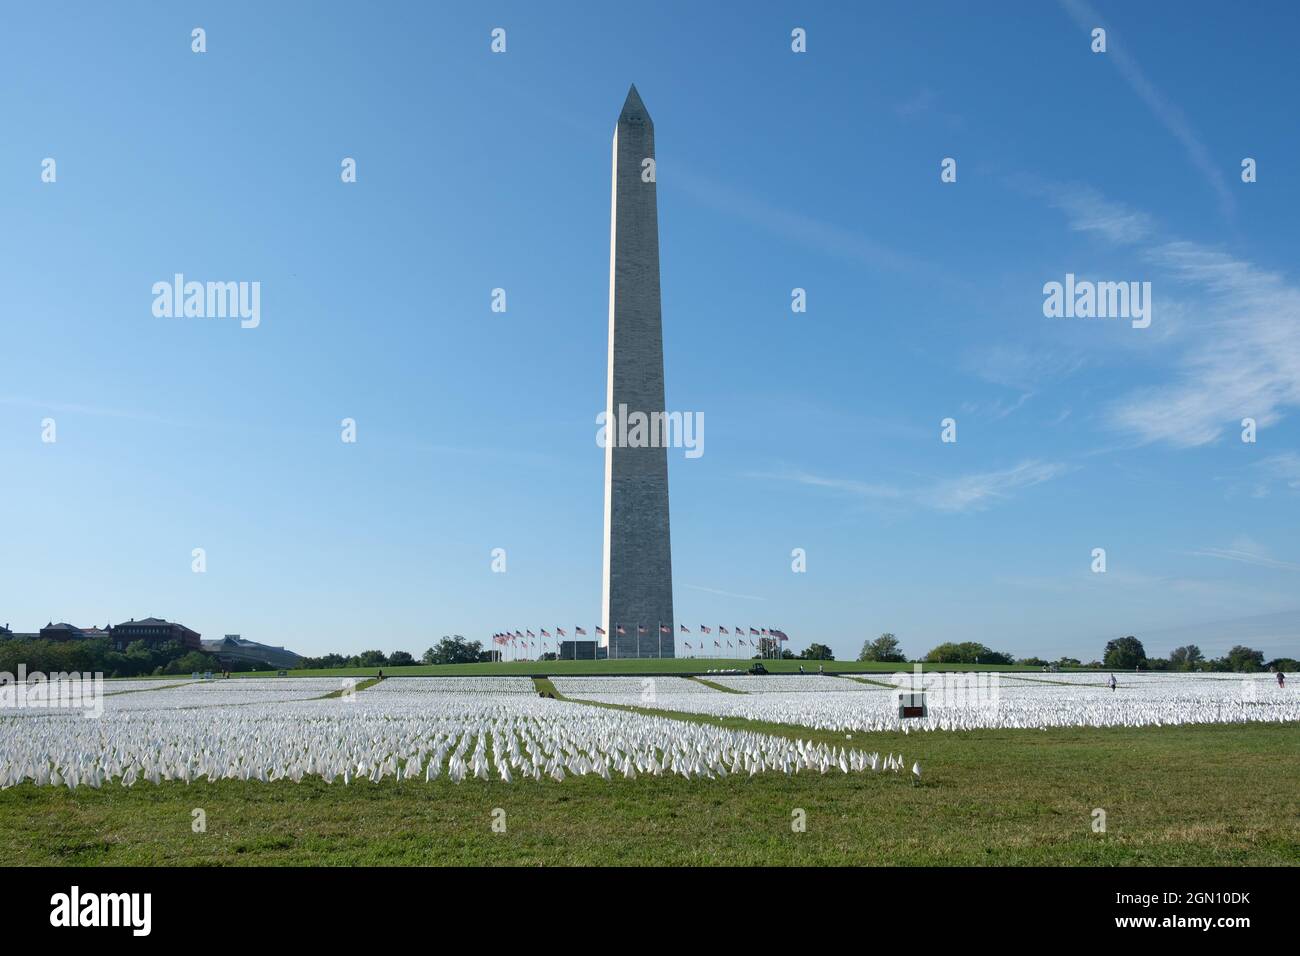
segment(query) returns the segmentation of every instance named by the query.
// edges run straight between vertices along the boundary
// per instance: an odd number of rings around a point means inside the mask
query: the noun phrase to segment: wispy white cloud
[[[1127,51],[1122,35],[1109,28],[1086,0],[1060,0],[1061,4],[1080,28],[1088,31],[1099,26],[1107,27],[1107,52],[1103,55],[1118,71],[1125,81],[1159,121],[1183,147],[1191,163],[1214,190],[1223,215],[1230,220],[1235,216],[1236,204],[1221,169],[1180,108],[1165,97],[1146,75],[1137,62]]]
[[[800,471],[774,474],[766,473],[751,475],[755,477],[789,481],[811,487],[825,488],[865,500],[890,501],[951,513],[982,510],[999,501],[1009,499],[1014,491],[1036,485],[1060,476],[1069,470],[1064,464],[1027,460],[1005,469],[978,473],[905,486],[864,482],[857,480],[822,476]]]
[[[1067,215],[1070,230],[1095,234],[1112,243],[1122,245],[1136,243],[1148,237],[1153,232],[1153,223],[1149,215],[1129,209],[1124,204],[1108,200],[1094,189],[1082,185],[1052,192],[1048,201]]]
[[[1295,452],[1289,452],[1272,456],[1259,463],[1259,468],[1270,478],[1281,481],[1293,490],[1300,490],[1300,455]]]
[[[961,410],[964,414],[971,415],[994,421],[1000,420],[1007,417],[1017,411],[1029,400],[1033,397],[1033,392],[1023,392],[1013,401],[1004,401],[1000,398],[987,401],[966,401],[962,403]]]
[[[1278,560],[1269,555],[1266,549],[1247,537],[1238,537],[1228,548],[1208,547],[1191,552],[1196,556],[1213,558],[1273,569],[1292,571],[1300,571],[1300,563]]]
[[[997,500],[1008,498],[1013,491],[1039,484],[1060,476],[1068,470],[1063,464],[1029,460],[1007,469],[968,475],[940,482],[927,492],[934,507],[944,511],[980,510]]]
[[[1141,230],[1099,229],[1099,233],[1117,245],[1130,247],[1153,276],[1153,334],[1167,317],[1163,302],[1178,302],[1178,335],[1161,342],[1175,357],[1171,380],[1129,391],[1106,410],[1109,423],[1144,443],[1163,442],[1184,448],[1212,443],[1249,416],[1262,428],[1277,423],[1289,408],[1300,404],[1300,289],[1281,275],[1200,243],[1160,236],[1151,221],[1092,190],[1061,186],[1050,203],[1066,212],[1071,229],[1096,221],[1142,221]]]
[[[893,246],[864,234],[802,211],[773,204],[764,198],[744,192],[724,180],[694,172],[688,165],[677,165],[674,183],[685,193],[704,205],[780,237],[784,241],[796,243],[848,261],[855,262],[882,273],[907,275],[938,285],[971,293],[970,284],[944,263],[922,259],[901,252]]]
[[[1033,348],[1019,344],[1002,344],[972,351],[965,356],[963,364],[971,373],[988,382],[1021,391],[1033,393],[1046,384],[1056,384],[1078,371],[1086,363],[1083,355],[1046,348]]]
[[[899,117],[909,120],[924,117],[936,119],[951,128],[963,126],[963,119],[958,115],[947,111],[941,108],[944,101],[936,92],[926,86],[896,104],[893,109]]]
[[[1112,421],[1146,441],[1162,441],[1187,448],[1216,441],[1227,427],[1239,427],[1242,418],[1253,417],[1261,428],[1278,422],[1288,407],[1300,404],[1300,291],[1279,276],[1224,253],[1189,242],[1173,241],[1151,248],[1146,257],[1176,280],[1201,288],[1201,313],[1192,331],[1182,337],[1188,345],[1180,356],[1175,379],[1168,383],[1137,390],[1124,397],[1112,410]]]

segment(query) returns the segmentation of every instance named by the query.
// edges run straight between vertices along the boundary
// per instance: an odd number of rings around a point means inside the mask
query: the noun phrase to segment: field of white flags
[[[713,778],[764,773],[848,773],[901,768],[901,758],[769,735],[538,697],[530,678],[395,678],[343,696],[324,696],[345,688],[339,679],[302,678],[221,680],[173,684],[107,686],[102,715],[93,719],[75,711],[0,711],[0,788],[29,781],[39,785],[77,787],[224,779],[268,781],[318,778],[337,785],[384,780],[482,780],[559,782],[570,776],[594,775],[608,780],[667,775]]]
[[[812,675],[718,676],[708,680],[736,692],[723,692],[686,678],[577,678],[555,677],[553,682],[561,694],[571,699],[797,725],[814,729],[851,732],[920,731],[1063,727],[1152,726],[1204,723],[1281,722],[1300,720],[1300,693],[1295,682],[1279,689],[1272,675],[1190,674],[1119,674],[1114,692],[1106,684],[1107,673],[1065,674],[952,674],[926,671],[918,679],[912,674],[873,674],[855,678]],[[926,697],[926,717],[901,719],[898,714],[898,684],[911,692],[913,680]]]
[[[594,775],[609,780],[666,775],[713,778],[764,773],[845,773],[905,769],[900,758],[867,751],[869,737],[834,747],[768,734],[594,705],[604,703],[670,712],[746,718],[835,732],[918,731],[1300,721],[1300,690],[1278,687],[1271,675],[1181,674],[1121,674],[1115,691],[1106,686],[1106,674],[922,674],[917,688],[925,688],[926,716],[900,720],[895,682],[910,686],[915,675],[827,676],[714,676],[708,684],[682,677],[556,677],[552,681],[564,700],[540,698],[530,677],[395,677],[358,691],[339,677],[107,682],[96,718],[76,709],[0,709],[0,789],[25,782],[70,787],[224,779],[268,781],[316,778],[341,785],[380,780],[483,780],[560,782],[567,777]]]

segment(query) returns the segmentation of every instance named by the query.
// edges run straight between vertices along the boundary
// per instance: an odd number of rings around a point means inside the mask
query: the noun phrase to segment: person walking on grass
[[[1117,681],[1113,673],[1110,676],[1108,681],[1110,689],[1111,689],[1113,693],[1116,689]]]
[[[1277,683],[1280,689],[1284,689],[1285,685],[1285,673],[1279,670],[1276,675]]]

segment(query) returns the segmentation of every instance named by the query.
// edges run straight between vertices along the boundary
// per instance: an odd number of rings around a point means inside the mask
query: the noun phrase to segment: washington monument
[[[633,85],[618,118],[613,141],[608,368],[606,423],[626,407],[626,414],[662,415],[665,410],[664,374],[653,122]],[[662,445],[643,447],[620,446],[617,429],[609,426],[606,437],[602,616],[611,658],[675,656],[667,466],[667,449]]]

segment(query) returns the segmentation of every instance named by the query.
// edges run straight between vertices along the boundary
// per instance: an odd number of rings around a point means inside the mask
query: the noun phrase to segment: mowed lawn
[[[764,775],[720,779],[568,777],[565,781],[351,783],[163,783],[78,791],[22,785],[0,793],[0,865],[276,865],[638,865],[1139,864],[1168,865],[1295,864],[1300,862],[1300,727],[1290,724],[853,735],[730,720],[710,721],[902,755],[923,766],[923,786],[913,787],[908,773]],[[195,808],[206,813],[206,833],[191,831]],[[1106,833],[1093,833],[1094,808],[1106,813]],[[504,810],[505,833],[492,831],[495,809]],[[798,809],[806,817],[806,832],[791,829]]]

